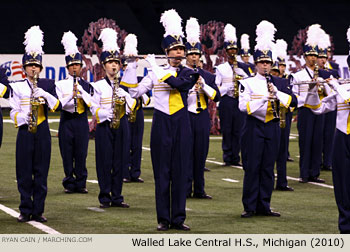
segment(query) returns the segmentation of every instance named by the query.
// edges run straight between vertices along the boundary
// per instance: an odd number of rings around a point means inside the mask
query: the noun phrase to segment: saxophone
[[[114,73],[113,88],[112,101],[112,110],[113,114],[110,126],[113,129],[118,129],[120,125],[120,118],[123,105],[124,107],[125,102],[125,98],[123,97],[118,97],[116,94],[116,92],[119,87],[118,73],[115,73],[117,69],[113,69]]]
[[[318,87],[318,92],[319,96],[325,96],[325,88],[323,84],[320,84]],[[319,69],[317,63],[315,66],[313,80],[317,81],[317,80],[319,76]]]
[[[238,68],[237,60],[236,55],[233,55],[233,65],[232,69],[233,73],[234,89],[234,93],[233,94],[234,98],[238,98],[239,94],[238,87],[238,81],[242,79],[243,79],[243,77],[237,74],[236,75],[235,69]]]
[[[37,87],[38,80],[39,76],[38,73],[37,73],[33,71],[34,76],[33,77],[33,87],[31,91],[30,104],[30,108],[28,126],[28,131],[33,134],[37,132],[38,112],[39,107],[40,105],[45,103],[45,101],[42,97],[36,98],[34,96],[34,91]]]
[[[203,109],[201,105],[200,96],[199,91],[196,91],[197,107],[196,111],[199,112],[203,111]],[[196,72],[198,72],[198,69],[196,64],[193,65],[193,70]],[[198,79],[197,83],[195,84],[198,88],[199,86],[199,82],[202,77],[200,76]]]
[[[279,119],[279,113],[277,112],[279,108],[278,109],[278,104],[276,98],[273,98],[269,100],[271,104],[271,107],[274,119]],[[269,93],[269,85],[271,82],[271,77],[267,72],[266,70],[264,74],[267,82],[267,87]],[[274,95],[271,92],[270,91],[270,96]],[[285,123],[285,118],[284,121]]]
[[[286,126],[286,114],[288,111],[288,109],[286,107],[282,106],[280,106],[279,110],[280,124],[280,128],[285,128]]]

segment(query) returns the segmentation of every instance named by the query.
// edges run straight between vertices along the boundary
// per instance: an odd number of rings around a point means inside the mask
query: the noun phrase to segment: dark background
[[[335,54],[348,54],[349,48],[346,33],[350,23],[350,1],[323,0],[317,1],[282,1],[258,1],[254,0],[237,2],[220,0],[204,1],[193,0],[181,1],[146,0],[142,1],[109,1],[105,0],[89,1],[48,1],[44,2],[38,1],[13,1],[9,0],[0,4],[1,35],[0,42],[0,54],[22,54],[24,50],[24,34],[32,25],[39,25],[44,33],[44,52],[48,54],[60,54],[65,52],[60,42],[64,31],[71,30],[77,37],[79,46],[85,29],[87,29],[90,22],[94,22],[103,17],[114,19],[120,28],[137,35],[139,43],[138,48],[140,54],[152,53],[161,54],[160,44],[164,33],[164,28],[159,22],[161,13],[170,8],[175,8],[183,20],[183,28],[187,19],[192,16],[196,17],[201,25],[213,20],[230,23],[236,27],[238,42],[242,33],[250,34],[251,49],[255,44],[255,27],[261,20],[265,19],[273,23],[277,29],[276,39],[282,38],[286,40],[290,50],[293,38],[297,33],[299,29],[303,29],[312,24],[319,23],[326,32],[332,36],[335,47]]]

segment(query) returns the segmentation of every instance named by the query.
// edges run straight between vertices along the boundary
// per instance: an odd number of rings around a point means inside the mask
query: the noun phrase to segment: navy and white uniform
[[[248,76],[254,76],[255,74],[255,65],[249,62],[248,63],[242,62],[236,62],[238,63],[238,67],[242,69],[243,69],[243,70],[247,75]]]
[[[190,171],[188,188],[187,193],[188,196],[192,194],[192,181],[193,183],[193,195],[199,197],[206,194],[204,188],[205,184],[204,173],[205,164],[209,148],[210,122],[209,113],[207,108],[208,106],[208,98],[216,102],[220,100],[220,93],[218,88],[215,83],[215,75],[199,67],[198,72],[203,83],[203,87],[199,89],[198,94],[199,92],[200,104],[203,111],[197,111],[198,106],[197,95],[194,86],[189,92],[187,100],[192,133],[193,150],[191,160],[192,164],[192,168]]]
[[[79,84],[79,98],[76,99],[77,109],[75,109],[73,94],[73,87],[74,81],[72,76],[70,76],[63,80],[56,82],[56,93],[62,105],[61,115],[59,127],[59,145],[64,169],[65,177],[62,183],[65,189],[72,191],[77,191],[86,188],[86,183],[88,172],[86,168],[86,163],[89,135],[89,128],[87,114],[87,110],[91,105],[90,84],[80,78],[76,78]]]
[[[313,113],[320,114],[327,113],[335,110],[337,111],[336,124],[336,130],[334,140],[333,167],[332,171],[335,197],[339,213],[339,219],[338,226],[341,233],[350,233],[350,174],[349,170],[350,164],[350,160],[349,156],[350,150],[350,126],[349,122],[350,114],[350,104],[349,106],[350,98],[350,84],[345,84],[338,87],[335,92],[320,101],[320,99],[316,91],[308,93],[307,102],[313,106]]]
[[[16,143],[16,174],[18,189],[20,193],[21,202],[19,208],[21,214],[30,215],[36,215],[40,216],[44,211],[44,205],[47,192],[47,177],[50,164],[51,148],[51,137],[47,117],[49,108],[53,111],[62,108],[56,94],[54,80],[44,79],[39,78],[37,86],[45,91],[45,96],[46,103],[39,106],[38,110],[37,129],[37,133],[32,133],[28,131],[28,114],[30,111],[30,100],[33,84],[27,79],[10,83],[12,92],[9,100],[11,108],[10,115],[15,124],[15,127],[19,127]]]
[[[300,85],[293,85],[293,83],[312,80],[314,76],[314,72],[310,68],[306,67],[305,68],[292,75],[292,86],[293,93],[298,97],[298,119],[297,126],[299,134],[299,144],[300,160],[299,164],[300,168],[300,178],[307,181],[307,180],[319,177],[322,159],[323,133],[324,119],[324,115],[314,115],[311,110],[312,106],[306,103],[305,102],[309,86],[308,84]],[[319,68],[319,77],[323,77],[324,71]]]
[[[1,68],[0,66],[0,98],[8,98],[9,96],[9,90],[10,92],[9,85],[8,87],[9,82],[7,78],[6,71],[8,69],[4,68]],[[2,144],[3,128],[3,123],[2,110],[0,105],[0,149]]]
[[[254,212],[263,214],[271,211],[270,207],[270,203],[274,182],[274,166],[278,154],[280,138],[280,129],[279,120],[274,117],[271,104],[267,97],[268,95],[267,82],[265,77],[257,73],[256,76],[240,81],[241,85],[239,100],[239,109],[248,115],[243,128],[242,138],[243,168],[245,172],[243,186],[243,195],[242,199],[245,212]],[[296,98],[292,96],[292,92],[283,83],[283,79],[272,76],[271,78],[272,82],[278,89],[276,96],[280,104],[287,108],[291,105],[296,105]],[[276,114],[278,109],[275,103]]]
[[[118,205],[124,201],[122,194],[123,172],[129,161],[129,153],[130,149],[129,142],[129,132],[127,116],[129,109],[134,109],[137,104],[136,100],[126,96],[125,106],[122,107],[120,118],[120,125],[118,129],[112,129],[110,125],[112,109],[113,84],[106,76],[105,78],[94,83],[91,84],[95,90],[91,99],[91,113],[96,116],[97,123],[95,139],[96,164],[96,168],[100,191],[98,198],[100,203],[104,205],[114,204]]]
[[[186,189],[188,172],[191,167],[190,160],[191,154],[192,138],[189,116],[187,109],[187,98],[188,92],[197,81],[198,75],[188,68],[180,66],[176,68],[169,65],[161,67],[154,68],[145,76],[136,88],[130,88],[129,91],[132,97],[138,97],[153,89],[154,109],[153,119],[151,133],[151,156],[155,182],[157,221],[165,224],[180,225],[185,222],[186,214],[185,208],[186,202]],[[125,81],[131,83],[135,83],[136,73],[136,67],[126,70],[125,77],[129,75],[131,79]]]
[[[129,130],[130,136],[130,154],[129,163],[127,167],[126,165],[123,173],[123,177],[128,180],[132,181],[136,181],[140,177],[141,173],[142,146],[144,129],[144,115],[142,105],[148,105],[150,102],[150,98],[147,94],[143,94],[138,100],[138,104],[135,109],[136,111],[136,121],[132,122],[128,121]],[[141,81],[143,77],[137,77],[138,82],[137,83],[128,83],[124,82],[122,77],[121,85],[128,89],[137,87],[139,81]]]
[[[221,130],[223,138],[222,142],[223,156],[223,161],[227,164],[238,164],[240,161],[240,157],[239,153],[241,149],[240,145],[241,139],[240,141],[241,135],[243,122],[245,117],[243,113],[239,110],[238,105],[238,96],[236,99],[234,96],[234,77],[232,67],[228,62],[219,65],[216,69],[216,84],[219,88],[221,96],[219,107],[220,125]],[[235,69],[236,74],[240,75],[244,77],[248,77],[247,74],[240,68]]]

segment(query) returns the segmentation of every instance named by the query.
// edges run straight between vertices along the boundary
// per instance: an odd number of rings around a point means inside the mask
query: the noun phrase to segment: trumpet
[[[73,88],[74,98],[73,96],[74,102],[74,112],[77,112],[77,84],[76,73],[74,70],[73,75]]]
[[[38,114],[39,107],[40,105],[45,103],[45,100],[42,98],[41,97],[37,98],[34,97],[34,91],[37,87],[37,86],[39,75],[38,73],[33,71],[33,87],[31,91],[30,104],[30,108],[28,126],[28,131],[33,134],[37,132]]]
[[[137,59],[145,59],[146,56],[139,55],[127,56],[123,55],[119,58],[128,62],[129,60],[129,62],[133,61]],[[165,55],[163,56],[155,56],[155,59],[168,59],[183,60],[187,58],[183,56],[174,57],[170,57]]]
[[[271,107],[274,119],[277,118],[279,118],[279,113],[277,113],[278,109],[278,104],[276,98],[272,98],[271,100],[270,98]],[[271,82],[271,77],[265,69],[264,77],[265,76],[267,83],[267,87],[268,91],[270,94],[270,96],[273,96],[273,93],[269,91],[269,85]]]
[[[311,81],[303,81],[295,83],[292,84],[295,85],[306,85],[306,84],[310,85],[314,85],[320,83],[318,84],[323,84],[329,82],[326,80],[322,80],[318,81],[314,80],[309,80]],[[342,85],[343,84],[348,84],[350,83],[350,79],[341,79],[337,81],[339,82],[338,83]]]
[[[115,72],[118,70],[114,69],[113,68],[114,76],[113,85],[112,104],[112,109],[113,115],[111,120],[110,127],[113,129],[118,129],[120,125],[120,119],[122,107],[123,107],[125,103],[125,99],[126,98],[117,96],[116,92],[119,87],[119,84],[118,73]]]

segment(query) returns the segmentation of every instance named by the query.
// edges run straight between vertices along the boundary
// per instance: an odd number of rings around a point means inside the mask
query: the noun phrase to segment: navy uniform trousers
[[[336,126],[336,121],[337,111],[332,111],[330,112],[329,112],[324,115],[325,119],[324,119],[323,144],[323,167],[332,167],[333,146],[335,132]]]
[[[350,175],[350,135],[347,135],[337,129],[335,133],[334,142],[333,165],[332,173],[333,177],[334,190],[336,202],[338,207],[339,215],[338,226],[341,233],[350,233]]]
[[[2,144],[3,130],[3,122],[2,109],[0,105],[0,148]]]
[[[21,200],[19,208],[21,214],[43,215],[44,209],[44,205],[47,192],[47,180],[50,163],[51,149],[51,137],[47,120],[46,120],[37,126],[37,131],[35,134],[28,132],[28,126],[24,125],[20,126],[18,131],[16,143],[16,174],[18,189],[20,193]]]
[[[136,115],[136,121],[134,122],[128,122],[129,126],[130,136],[130,156],[129,165],[127,166],[123,175],[125,179],[136,179],[140,177],[141,171],[142,146],[144,127],[144,113],[142,107],[141,107],[137,110]]]
[[[291,123],[293,114],[294,113],[290,111],[286,113],[286,124],[285,128],[281,128],[281,134],[279,151],[276,162],[277,175],[277,179],[276,186],[279,187],[285,187],[288,185],[287,176],[287,164],[288,154],[289,138],[291,127]]]
[[[118,204],[124,201],[122,194],[123,172],[124,167],[128,165],[128,159],[130,147],[129,146],[129,133],[127,117],[125,114],[120,120],[120,125],[118,129],[111,129],[109,120],[98,124],[97,123],[95,139],[96,159],[96,167],[98,182],[99,182],[100,192],[98,197],[101,204],[107,204],[111,203]]]
[[[225,95],[221,98],[219,108],[220,126],[222,134],[223,140],[222,138],[223,160],[224,162],[230,164],[237,164],[240,160],[239,154],[241,147],[241,137],[242,127],[245,115],[239,110],[238,105],[238,98],[233,98]]]
[[[250,211],[260,213],[265,213],[270,211],[270,204],[274,183],[274,165],[278,155],[280,136],[280,129],[279,122],[272,121],[265,123],[251,116],[247,116],[243,129],[242,138],[242,150],[245,154],[243,155],[244,169],[245,173],[244,176],[242,201],[245,211]]]
[[[187,195],[191,195],[192,191],[192,180],[193,182],[193,190],[194,194],[199,195],[205,194],[204,188],[205,184],[204,175],[204,169],[208,152],[209,147],[210,125],[210,121],[209,114],[207,108],[201,112],[197,114],[189,112],[190,123],[191,125],[193,149],[193,154],[191,159],[192,167],[189,172],[189,183],[187,191]]]
[[[59,145],[62,158],[65,176],[63,180],[63,186],[67,189],[73,191],[76,189],[86,188],[86,182],[88,173],[86,166],[86,161],[88,148],[89,134],[89,128],[87,114],[86,110],[82,114],[74,113],[70,113],[63,110],[62,109],[59,127]]]
[[[189,117],[186,106],[172,115],[168,115],[156,109],[154,111],[151,133],[151,143],[150,141],[152,163],[154,175],[155,183],[156,204],[157,218],[158,223],[165,223],[177,225],[181,224],[185,221],[186,215],[185,207],[186,203],[186,188],[189,170],[191,166],[190,164],[191,150],[192,145],[191,140],[191,131]]]
[[[324,119],[324,115],[315,115],[310,109],[305,107],[300,107],[302,108],[298,108],[298,119],[297,126],[299,134],[299,140],[300,162],[300,178],[307,179],[311,177],[317,177],[320,175],[320,171],[322,159],[323,133]]]

